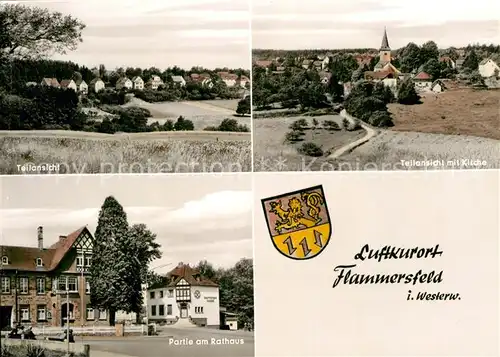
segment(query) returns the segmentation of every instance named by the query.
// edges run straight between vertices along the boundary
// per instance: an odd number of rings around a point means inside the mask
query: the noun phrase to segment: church
[[[379,50],[379,61],[375,66],[373,71],[368,71],[364,73],[365,79],[375,82],[383,82],[385,85],[395,89],[397,85],[398,80],[402,74],[392,63],[392,57],[391,50],[388,39],[387,31],[388,30],[384,29],[381,46]]]

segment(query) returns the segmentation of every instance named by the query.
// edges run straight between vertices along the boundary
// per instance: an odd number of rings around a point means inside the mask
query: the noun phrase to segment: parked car
[[[65,329],[62,333],[56,336],[52,337],[48,337],[47,340],[53,341],[66,342],[67,338],[67,332]],[[70,329],[69,332],[69,341],[70,343],[74,343],[75,342],[72,329]]]
[[[35,340],[36,338],[35,334],[33,332],[31,326],[26,329],[22,325],[18,325],[11,330],[8,335],[8,338],[17,339],[24,339]]]

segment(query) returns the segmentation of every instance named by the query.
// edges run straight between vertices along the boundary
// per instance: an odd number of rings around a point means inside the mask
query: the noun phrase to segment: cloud
[[[209,194],[208,194],[201,199],[196,201],[191,201],[184,204],[182,208],[173,211],[169,213],[167,220],[177,223],[187,223],[202,220],[211,220],[215,218],[227,219],[235,216],[244,215],[250,215],[252,210],[253,198],[252,191],[223,191]]]

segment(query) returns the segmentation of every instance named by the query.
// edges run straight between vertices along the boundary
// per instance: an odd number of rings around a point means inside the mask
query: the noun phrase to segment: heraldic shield
[[[269,231],[274,247],[281,253],[289,258],[297,260],[304,260],[313,258],[319,255],[326,247],[330,240],[332,231],[330,218],[324,193],[322,186],[320,185],[272,197],[262,199],[262,204]]]

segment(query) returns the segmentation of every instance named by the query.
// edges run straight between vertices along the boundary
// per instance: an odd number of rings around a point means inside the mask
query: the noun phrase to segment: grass
[[[162,124],[169,120],[175,121],[180,115],[192,121],[196,130],[203,130],[209,126],[217,126],[226,118],[233,118],[237,120],[239,124],[243,124],[251,127],[251,121],[250,117],[237,117],[235,111],[237,107],[238,100],[223,100],[201,101],[166,102],[152,103],[148,103],[137,98],[134,98],[124,106],[137,106],[147,109],[151,112],[152,116],[148,121],[148,123],[158,122]]]
[[[53,351],[39,347],[39,346],[28,344],[25,346],[11,346],[2,344],[0,352],[0,357],[63,357],[67,356],[66,352],[60,351]],[[83,356],[80,354],[73,354],[72,352],[71,356],[76,357]]]
[[[30,131],[26,132],[0,132],[0,174],[21,174],[17,165],[34,164],[60,164],[60,173],[149,173],[172,172],[233,172],[242,171],[246,172],[251,170],[251,148],[250,135],[246,133],[190,132],[174,132],[113,135],[90,133],[46,131],[41,132]]]
[[[363,130],[350,131],[342,130],[326,130],[320,125],[317,129],[312,128],[312,124],[313,118],[304,118],[308,121],[310,128],[304,131],[304,135],[301,136],[301,140],[291,143],[285,141],[285,136],[290,131],[289,126],[301,117],[293,117],[282,117],[254,119],[253,124],[254,138],[254,153],[255,171],[301,171],[306,168],[312,170],[329,161],[327,157],[331,153],[347,144],[363,137],[367,133]],[[313,158],[299,153],[301,146],[305,143],[313,143],[320,147],[324,153],[323,156]],[[341,126],[341,117],[328,115],[316,117],[316,120],[321,124],[325,121],[334,121]]]
[[[390,104],[389,109],[396,125],[391,129],[397,131],[409,131],[425,133],[476,136],[500,140],[499,110],[500,98],[500,90],[488,90],[458,89],[443,92],[439,94],[426,94],[422,96],[423,103],[419,105],[407,106],[399,104]]]

